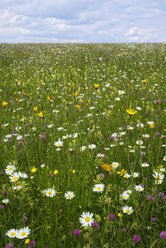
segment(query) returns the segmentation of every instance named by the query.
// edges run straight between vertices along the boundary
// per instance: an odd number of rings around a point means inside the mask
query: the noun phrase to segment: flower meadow
[[[160,44],[53,44],[0,44],[0,248],[22,248],[26,247],[47,248],[116,248],[129,247],[152,248],[166,248],[166,185],[165,181],[166,165],[166,57],[166,44]]]

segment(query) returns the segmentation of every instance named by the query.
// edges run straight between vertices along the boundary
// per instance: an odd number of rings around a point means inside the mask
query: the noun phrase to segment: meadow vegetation
[[[166,248],[166,212],[165,205],[166,201],[165,192],[166,188],[165,179],[166,155],[166,93],[166,44],[160,44],[54,44],[0,44],[0,247],[13,248],[33,247],[42,248],[119,248],[125,247],[156,248]]]

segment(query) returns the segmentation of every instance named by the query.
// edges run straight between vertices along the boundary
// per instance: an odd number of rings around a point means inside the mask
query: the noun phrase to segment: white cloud
[[[162,0],[155,1],[153,0],[81,0],[30,0],[0,0],[0,42],[71,42],[75,41],[86,42],[162,42],[166,41],[166,32],[164,23],[166,23],[166,1]]]

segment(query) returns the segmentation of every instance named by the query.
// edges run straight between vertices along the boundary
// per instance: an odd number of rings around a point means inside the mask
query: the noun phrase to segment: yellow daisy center
[[[89,222],[90,221],[90,217],[88,216],[86,216],[84,220],[86,221],[84,222]]]
[[[13,176],[13,180],[11,181],[16,182],[18,180],[18,176]]]
[[[26,236],[26,234],[27,234],[24,230],[21,234],[22,237]]]
[[[14,231],[10,233],[11,236],[15,236],[16,235],[16,231],[15,233]]]

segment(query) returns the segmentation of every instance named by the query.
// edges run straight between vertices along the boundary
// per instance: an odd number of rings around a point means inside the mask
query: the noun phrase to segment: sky
[[[54,43],[74,43],[78,42],[83,43],[129,43],[134,42],[138,43],[149,42],[166,42],[166,0],[0,0],[0,43],[41,43],[45,42]]]

